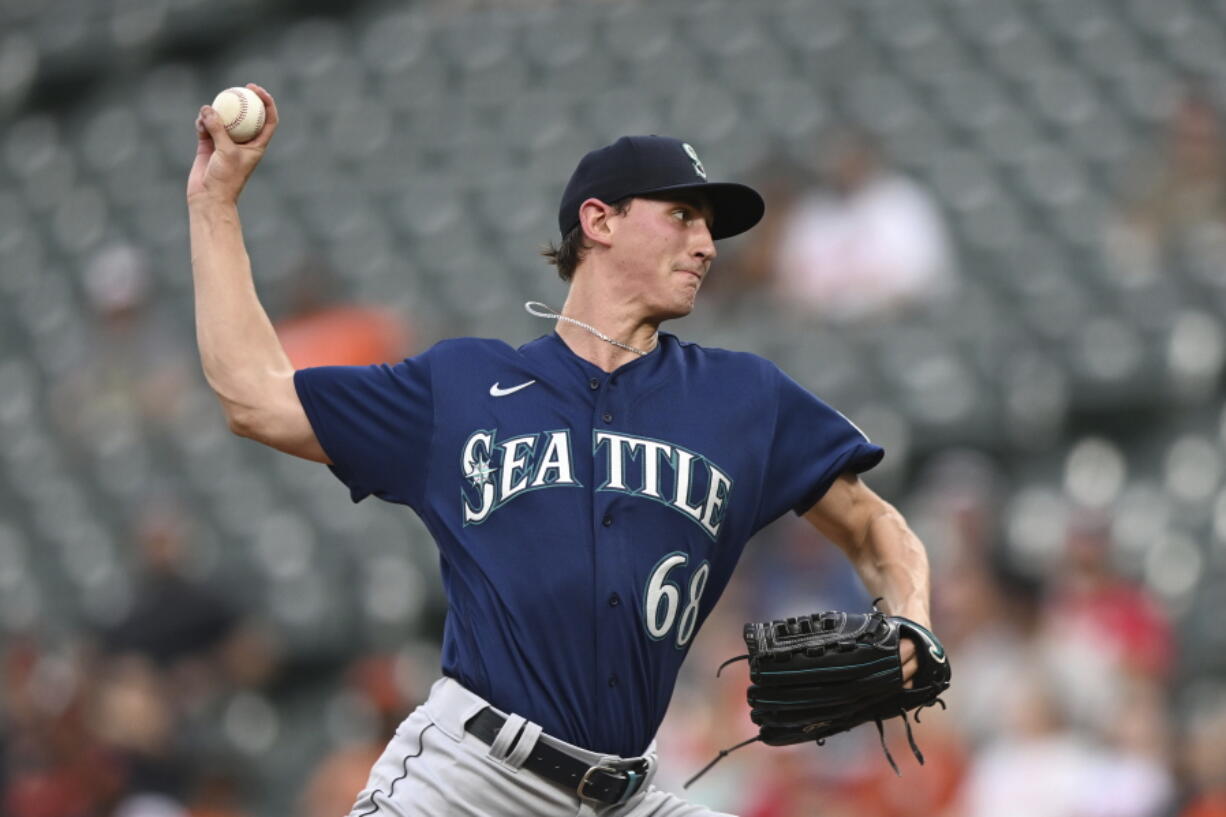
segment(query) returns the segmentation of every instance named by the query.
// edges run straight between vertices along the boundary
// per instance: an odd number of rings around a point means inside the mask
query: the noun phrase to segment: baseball
[[[212,106],[221,118],[227,131],[234,142],[243,143],[251,140],[260,132],[265,122],[265,107],[260,97],[251,89],[244,87],[231,87],[219,93],[213,101]]]

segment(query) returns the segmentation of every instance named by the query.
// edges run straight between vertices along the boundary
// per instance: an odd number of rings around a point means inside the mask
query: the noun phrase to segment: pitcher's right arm
[[[264,128],[251,142],[235,144],[212,107],[204,106],[196,123],[198,136],[197,153],[188,179],[187,192],[198,348],[206,380],[220,400],[231,431],[287,453],[318,462],[330,463],[312,428],[294,387],[294,370],[257,295],[237,209],[238,196],[265,151],[279,120],[274,100],[262,87],[248,84],[264,101],[267,116]]]

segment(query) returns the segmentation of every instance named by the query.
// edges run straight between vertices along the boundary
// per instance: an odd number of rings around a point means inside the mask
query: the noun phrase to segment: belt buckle
[[[620,770],[615,767],[601,764],[598,764],[591,767],[585,772],[576,789],[576,792],[580,799],[589,802],[604,803],[604,801],[586,794],[585,789],[590,782],[591,775],[599,771],[604,771],[615,775],[620,774]]]
[[[646,769],[640,772],[620,768],[616,765],[607,765],[602,763],[591,767],[585,772],[576,789],[576,793],[581,800],[596,803],[605,803],[609,805],[621,805],[636,793],[646,778]],[[617,800],[609,802],[587,795],[584,790],[590,782],[591,775],[599,771],[603,771],[628,781],[626,786]]]

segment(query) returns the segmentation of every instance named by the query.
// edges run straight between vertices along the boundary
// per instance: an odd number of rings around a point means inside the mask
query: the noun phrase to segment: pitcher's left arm
[[[846,473],[835,480],[828,492],[803,516],[820,532],[844,551],[872,597],[883,599],[883,612],[911,619],[931,630],[929,564],[924,546],[898,510],[879,496],[854,474]],[[915,670],[914,645],[908,640],[902,646],[904,677],[909,679]]]

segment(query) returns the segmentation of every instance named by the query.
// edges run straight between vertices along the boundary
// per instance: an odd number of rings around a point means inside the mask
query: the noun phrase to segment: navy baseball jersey
[[[657,349],[608,373],[578,357],[555,332],[516,349],[498,340],[451,339],[397,365],[313,368],[296,372],[297,392],[320,442],[356,502],[369,495],[407,505],[419,514],[437,542],[448,608],[443,647],[443,671],[503,711],[521,714],[560,739],[596,751],[636,757],[648,747],[666,711],[682,661],[697,631],[724,589],[746,542],[754,533],[789,509],[801,514],[823,495],[840,472],[871,469],[884,455],[855,426],[759,356],[702,347],[661,331]]]

